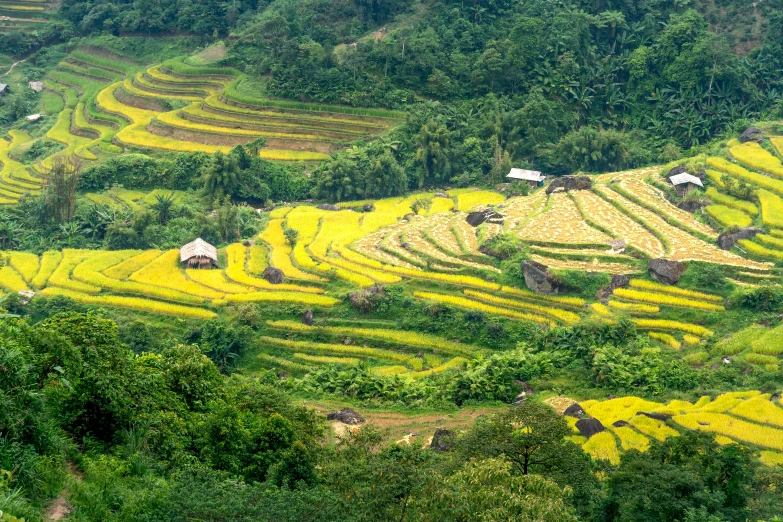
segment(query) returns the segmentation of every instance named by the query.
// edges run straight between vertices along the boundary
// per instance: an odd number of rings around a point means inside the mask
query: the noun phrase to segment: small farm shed
[[[681,173],[670,177],[669,180],[674,187],[676,192],[681,196],[687,195],[688,193],[697,188],[703,188],[702,181],[697,177],[687,173]]]
[[[8,92],[7,88],[9,86],[6,84],[0,83],[0,96],[4,95]]]
[[[218,259],[217,250],[214,246],[199,238],[183,246],[180,250],[180,261],[188,268],[212,268],[218,266]]]
[[[507,176],[507,178],[518,181],[522,181],[528,184],[532,188],[538,187],[543,185],[545,177],[541,172],[516,168],[512,168]]]

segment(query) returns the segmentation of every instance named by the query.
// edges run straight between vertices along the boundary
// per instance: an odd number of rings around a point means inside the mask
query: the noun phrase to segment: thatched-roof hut
[[[188,268],[212,268],[218,266],[218,260],[217,249],[212,245],[199,238],[183,246],[180,250],[180,261]]]

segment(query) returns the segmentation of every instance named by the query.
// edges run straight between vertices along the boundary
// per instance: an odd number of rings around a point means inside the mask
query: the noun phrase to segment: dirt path
[[[71,507],[65,497],[67,491],[63,490],[46,511],[45,516],[46,522],[53,522],[65,520],[71,511]]]
[[[17,65],[26,61],[26,59],[24,59],[13,63],[9,69],[9,70],[2,74],[0,77],[5,76],[11,72],[14,68]]]

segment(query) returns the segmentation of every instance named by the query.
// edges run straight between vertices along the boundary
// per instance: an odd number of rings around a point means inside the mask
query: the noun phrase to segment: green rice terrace
[[[48,21],[53,12],[52,3],[47,0],[2,0],[0,3],[0,32],[5,33],[15,31],[35,30]]]

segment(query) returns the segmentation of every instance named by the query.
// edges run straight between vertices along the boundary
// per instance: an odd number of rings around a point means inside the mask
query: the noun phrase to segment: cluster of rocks
[[[563,176],[556,179],[550,183],[546,190],[546,194],[550,194],[558,190],[566,192],[574,190],[589,190],[592,186],[592,181],[590,177],[582,175],[574,175],[572,176]]]
[[[474,227],[477,227],[483,223],[498,224],[503,224],[505,218],[503,215],[492,209],[486,209],[469,213],[466,219],[467,223]]]

